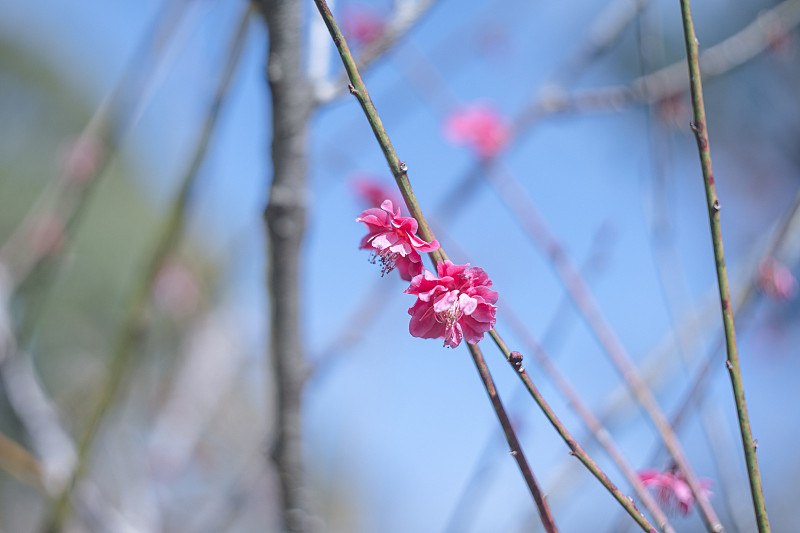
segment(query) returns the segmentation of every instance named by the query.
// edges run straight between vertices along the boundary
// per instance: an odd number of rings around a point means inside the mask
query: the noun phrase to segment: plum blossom
[[[386,185],[385,181],[367,173],[356,173],[351,180],[351,184],[354,191],[357,195],[366,205],[371,206],[380,205],[386,199],[391,200],[395,206],[403,202],[396,189]]]
[[[794,297],[798,291],[798,282],[790,270],[782,263],[772,258],[767,258],[760,263],[759,268],[758,284],[761,290],[774,299],[780,301],[785,301]]]
[[[640,480],[645,487],[653,488],[660,503],[669,510],[680,512],[684,516],[688,515],[692,509],[695,499],[681,471],[671,471],[663,472],[652,469],[645,469],[638,473]],[[702,478],[698,480],[703,496],[707,499],[711,494],[710,487],[712,483],[709,479]]]
[[[416,235],[418,227],[417,221],[411,217],[401,217],[399,206],[395,212],[392,200],[384,200],[380,208],[371,208],[364,211],[356,218],[356,222],[362,222],[366,225],[369,232],[361,241],[360,249],[373,249],[372,262],[380,261],[383,275],[396,268],[402,279],[409,281],[415,276],[421,273],[422,267],[420,252],[425,253],[435,251],[440,247],[438,241],[427,242]]]
[[[494,327],[498,293],[488,288],[493,284],[482,268],[465,265],[454,265],[449,259],[437,264],[438,277],[427,270],[423,273],[414,277],[405,293],[416,295],[419,299],[408,311],[411,316],[409,330],[412,336],[423,338],[444,338],[444,346],[454,348],[460,344],[462,338],[472,344],[479,342],[487,331]]]
[[[488,158],[494,155],[504,146],[508,139],[510,130],[507,120],[490,106],[484,103],[476,103],[459,110],[450,115],[445,124],[445,135],[452,143],[468,145],[480,158]]]
[[[349,41],[362,46],[368,45],[375,41],[383,35],[385,31],[386,23],[383,17],[373,10],[364,6],[360,6],[346,10],[343,17],[342,26],[344,33]]]

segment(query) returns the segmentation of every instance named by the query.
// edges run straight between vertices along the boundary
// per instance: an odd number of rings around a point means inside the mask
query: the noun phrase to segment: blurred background
[[[268,451],[275,418],[274,376],[269,365],[264,213],[271,179],[271,98],[266,80],[267,30],[258,12],[244,18],[248,3],[195,0],[32,2],[0,2],[0,362],[3,394],[0,398],[0,532],[33,532],[74,467],[82,437],[97,424],[85,475],[75,492],[69,531],[279,531],[279,499]],[[678,433],[698,476],[711,480],[711,502],[729,531],[755,531],[750,497],[725,358],[707,211],[691,116],[679,4],[675,1],[583,0],[566,4],[522,1],[336,1],[332,6],[356,55],[367,54],[403,21],[414,21],[364,72],[365,81],[422,206],[453,261],[483,267],[500,295],[497,327],[566,425],[627,495],[633,492],[532,356],[537,342],[603,421],[634,468],[670,469],[656,432],[630,396],[584,316],[570,300],[551,259],[558,248],[578,267],[606,320],[639,366],[667,414],[678,408],[703,367],[709,371]],[[393,178],[358,103],[346,92],[343,70],[312,2],[303,2],[304,56],[318,102],[310,121],[308,152],[308,225],[302,248],[302,338],[311,374],[303,391],[303,457],[318,530],[334,532],[530,531],[542,526],[465,348],[409,336],[407,309],[415,302],[395,272],[384,276],[358,245],[365,229],[353,220],[368,206],[363,183],[392,190]],[[768,509],[775,532],[800,528],[795,480],[800,475],[797,378],[800,373],[797,280],[800,242],[795,212],[800,174],[800,1],[712,0],[692,6],[701,50],[708,121],[744,380]],[[488,340],[483,351],[562,531],[634,531],[612,498],[570,453]],[[487,151],[447,134],[446,123],[481,108],[502,139]],[[698,512],[670,514],[677,531],[704,531]],[[119,394],[106,394],[109,374],[119,379]],[[99,423],[91,417],[98,402],[110,410]]]

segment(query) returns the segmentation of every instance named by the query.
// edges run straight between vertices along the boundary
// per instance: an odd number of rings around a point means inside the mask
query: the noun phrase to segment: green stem
[[[689,73],[693,114],[692,130],[694,131],[698,147],[707,200],[712,242],[715,259],[727,353],[727,365],[730,375],[738,417],[757,525],[759,533],[769,532],[770,528],[763,495],[756,454],[757,444],[752,434],[746,405],[737,349],[734,320],[724,254],[720,217],[720,204],[716,191],[712,165],[704,104],[699,61],[699,47],[694,29],[689,0],[680,0]]]
[[[511,450],[511,454],[515,459],[538,508],[541,521],[548,533],[552,533],[557,531],[550,509],[528,463],[498,394],[492,376],[477,344],[467,344],[469,350],[496,414],[502,427]]]
[[[121,391],[124,378],[128,375],[135,353],[134,349],[143,329],[145,313],[155,279],[167,255],[173,248],[183,230],[184,216],[190,193],[210,142],[219,114],[220,109],[240,56],[252,8],[248,8],[242,19],[233,43],[225,70],[210,108],[190,166],[183,178],[178,195],[172,205],[157,242],[149,258],[144,274],[132,291],[124,321],[116,338],[107,380],[103,385],[86,429],[79,446],[76,467],[66,487],[51,503],[41,532],[52,533],[62,531],[70,515],[72,495],[87,469],[91,450],[100,426]]]
[[[514,368],[528,391],[552,425],[570,449],[570,453],[578,458],[612,495],[644,531],[653,533],[657,531],[624,493],[616,486],[584,450],[567,429],[546,401],[532,381],[522,363],[522,356],[517,352],[511,352],[495,330],[491,330],[490,334],[510,365]]]
[[[350,81],[349,87],[350,91],[357,99],[362,108],[385,157],[411,215],[418,221],[418,234],[428,242],[435,240],[433,232],[427,223],[415,196],[408,177],[406,163],[400,160],[390,140],[358,70],[356,62],[336,21],[324,0],[314,0],[338,50]],[[432,260],[437,262],[447,259],[446,253],[440,249],[430,253]]]

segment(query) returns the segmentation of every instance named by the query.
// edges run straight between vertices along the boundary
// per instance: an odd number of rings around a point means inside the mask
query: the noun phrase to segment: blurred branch
[[[27,343],[53,281],[67,240],[73,235],[93,190],[125,132],[133,122],[130,116],[117,120],[112,112],[133,107],[154,47],[173,32],[183,10],[176,8],[176,2],[168,2],[156,17],[112,92],[101,104],[74,143],[57,179],[50,183],[13,233],[0,249],[0,290],[3,294],[0,302],[0,372],[10,404],[25,428],[42,462],[43,484],[51,494],[60,491],[75,462],[74,446],[59,422],[55,410],[40,384],[30,355],[18,350]],[[23,300],[22,316],[14,326],[7,309]],[[47,222],[46,238],[42,238],[41,221]]]
[[[142,105],[142,90],[150,74],[150,65],[156,52],[160,52],[163,45],[174,32],[184,12],[184,0],[169,0],[164,5],[139,43],[116,86],[98,107],[87,125],[75,141],[58,178],[50,184],[16,230],[0,250],[0,264],[6,265],[12,281],[12,298],[19,299],[23,293],[37,291],[38,302],[27,302],[22,322],[16,329],[19,343],[25,343],[53,280],[65,247],[63,240],[72,238],[76,228],[89,203],[93,191],[120,145],[122,139],[133,124],[137,115],[133,112]],[[60,230],[58,237],[42,246],[36,237],[37,221],[43,216],[52,219]]]
[[[708,503],[702,504],[705,498],[683,449],[668,420],[636,366],[627,350],[606,318],[582,276],[544,222],[535,206],[519,183],[509,175],[495,172],[486,177],[509,208],[525,231],[550,262],[572,300],[605,353],[613,364],[637,401],[648,415],[670,454],[687,479],[695,497],[701,503],[700,508],[709,523],[713,523],[715,531],[722,531],[722,526]]]
[[[546,115],[562,113],[617,111],[632,105],[658,102],[682,93],[690,88],[684,60],[679,61],[652,73],[642,76],[625,85],[568,92],[555,85],[547,86],[529,106],[519,124],[522,129]],[[718,44],[708,48],[700,54],[700,74],[707,79],[718,77],[731,71],[766,51],[774,41],[775,35],[792,31],[800,24],[800,0],[785,0],[780,4],[764,12],[743,29]]]
[[[0,467],[20,482],[30,485],[39,490],[45,490],[41,483],[42,473],[42,467],[37,459],[24,448],[0,432]]]
[[[705,298],[701,309],[685,319],[676,332],[670,333],[645,357],[642,366],[644,378],[651,384],[664,379],[671,373],[666,364],[674,362],[674,355],[679,337],[696,339],[719,323],[714,319],[718,310],[711,298]],[[742,290],[734,301],[735,316],[741,317],[752,308],[757,292],[758,266],[763,258],[779,255],[790,237],[800,224],[800,194],[799,192],[791,209],[782,219],[777,230],[765,252],[760,252],[761,244],[756,244],[750,255],[755,257],[751,262],[752,266],[742,276]],[[690,385],[670,418],[670,423],[677,431],[686,421],[691,409],[700,398],[704,389],[702,381],[706,379],[723,342],[721,337],[713,348],[708,351],[703,361],[696,371]],[[620,412],[631,404],[631,399],[624,387],[620,386],[608,395],[600,412],[599,418],[605,425],[613,416],[619,416]],[[571,478],[566,470],[573,470],[572,463],[565,461],[552,477],[561,488],[561,492],[568,490],[565,486]],[[551,499],[556,497],[555,488],[551,486]],[[658,452],[664,445],[660,441],[654,453]],[[790,261],[797,261],[798,248]]]
[[[307,371],[307,365],[300,328],[301,302],[300,276],[302,269],[301,247],[306,225],[307,138],[310,114],[313,108],[312,87],[302,71],[302,10],[299,0],[258,0],[267,25],[269,37],[269,55],[267,74],[271,95],[272,113],[272,135],[271,158],[273,170],[268,202],[264,214],[268,239],[267,276],[270,316],[269,333],[276,415],[271,455],[279,480],[283,528],[290,532],[308,532],[317,528],[311,505],[311,496],[306,485],[303,452],[302,398]]]
[[[680,0],[691,89],[691,98],[695,117],[691,126],[696,136],[705,188],[718,283],[727,351],[727,365],[731,379],[749,477],[753,502],[759,533],[768,533],[770,529],[764,501],[756,454],[757,444],[752,435],[744,394],[744,388],[740,370],[732,306],[723,246],[720,216],[720,203],[717,196],[713,172],[703,95],[699,58],[699,47],[694,29],[689,0]],[[687,480],[701,507],[705,503],[701,497],[702,491],[698,483],[687,476]],[[710,531],[722,531],[721,526],[710,519],[709,515],[703,513]]]
[[[189,198],[211,140],[223,102],[240,57],[249,20],[251,9],[247,9],[242,17],[237,30],[216,92],[210,106],[190,164],[181,181],[180,188],[160,231],[141,278],[129,297],[127,312],[114,344],[107,380],[101,385],[99,397],[89,418],[89,423],[80,442],[77,464],[68,485],[50,505],[43,530],[49,533],[61,531],[69,517],[72,494],[87,469],[91,450],[100,426],[117,399],[122,387],[124,378],[129,374],[137,342],[145,328],[145,316],[154,282],[167,254],[174,248],[183,230],[185,214]]]
[[[437,0],[419,0],[412,2],[405,0],[399,0],[395,3],[396,8],[384,30],[383,34],[366,48],[357,59],[355,65],[360,71],[368,68],[409,32],[413,27],[433,6]],[[348,81],[348,76],[346,72],[334,82],[326,81],[318,83],[315,89],[315,106],[323,105],[345,94],[344,89]]]

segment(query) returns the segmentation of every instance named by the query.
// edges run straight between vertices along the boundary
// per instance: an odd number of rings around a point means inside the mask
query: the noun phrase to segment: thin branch
[[[498,419],[502,427],[510,448],[510,454],[514,457],[530,491],[535,501],[543,526],[548,533],[552,533],[557,531],[549,506],[531,470],[498,394],[491,375],[483,357],[480,348],[475,344],[467,344],[485,389],[489,397]]]
[[[576,456],[612,495],[644,531],[656,533],[656,529],[647,520],[631,501],[608,477],[583,449],[566,428],[546,401],[533,383],[522,363],[524,357],[518,352],[511,352],[496,332],[493,329],[490,333],[508,362],[519,376],[528,391],[553,426],[568,446],[572,455]]]
[[[738,417],[757,525],[760,533],[768,533],[770,529],[761,483],[756,454],[757,444],[752,434],[744,393],[744,388],[739,363],[732,306],[723,246],[720,216],[720,203],[716,192],[703,97],[702,83],[699,62],[699,47],[694,28],[689,0],[680,0],[691,89],[691,97],[694,114],[694,120],[691,127],[695,134],[699,152],[708,208],[711,236],[715,259],[727,353],[727,365],[730,375]]]
[[[435,4],[438,0],[420,0],[413,5],[408,1],[396,2],[397,7],[385,29],[384,33],[364,50],[357,59],[355,64],[360,71],[366,69],[379,59],[410,31]],[[315,91],[315,106],[323,105],[345,94],[342,88],[347,86],[349,74],[345,73],[333,83],[329,82],[319,83]]]
[[[675,533],[666,516],[656,501],[643,485],[637,473],[625,457],[614,441],[611,435],[591,409],[582,399],[578,392],[558,369],[553,360],[541,344],[536,341],[516,314],[506,304],[505,309],[505,318],[515,332],[522,340],[528,351],[534,358],[539,366],[550,379],[600,445],[623,474],[626,479],[662,530],[666,533]]]
[[[409,210],[419,224],[419,234],[424,240],[433,241],[435,237],[427,224],[416,200],[408,178],[406,164],[399,159],[383,126],[376,109],[371,100],[344,38],[332,14],[323,0],[314,0],[329,30],[350,78],[350,92],[356,96],[373,130],[400,189]],[[491,401],[512,448],[512,452],[527,483],[539,511],[542,522],[548,531],[556,531],[550,511],[535,481],[531,470],[520,447],[513,428],[508,420],[479,349],[476,345],[467,344]],[[448,258],[441,249],[429,254],[435,263]]]
[[[42,531],[53,533],[61,531],[65,525],[70,513],[73,492],[86,472],[92,447],[102,422],[117,399],[122,387],[124,378],[129,374],[137,341],[144,327],[145,315],[153,284],[166,256],[175,246],[183,230],[185,213],[189,198],[211,140],[223,102],[240,57],[251,12],[249,7],[242,17],[216,92],[212,101],[190,165],[183,177],[179,190],[150,255],[143,275],[130,295],[126,315],[115,342],[107,379],[102,385],[98,400],[90,416],[87,428],[80,442],[77,463],[69,484],[50,505]]]

